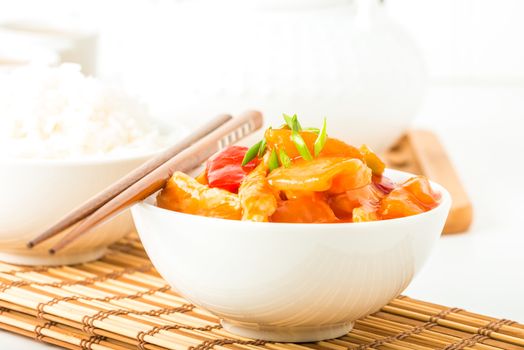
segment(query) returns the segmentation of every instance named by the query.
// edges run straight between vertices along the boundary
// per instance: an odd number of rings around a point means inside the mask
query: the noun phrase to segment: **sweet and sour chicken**
[[[383,175],[386,166],[377,155],[365,145],[357,148],[327,135],[325,118],[322,128],[302,128],[297,117],[284,115],[285,124],[278,129],[268,128],[262,140],[250,148],[235,146],[228,147],[209,159],[203,172],[195,179],[180,172],[175,173],[157,197],[157,206],[185,213],[226,219],[265,222],[311,223],[363,222],[399,218],[417,214],[430,210],[438,205],[441,196],[432,189],[428,180],[422,176],[416,176],[402,183],[395,183]]]

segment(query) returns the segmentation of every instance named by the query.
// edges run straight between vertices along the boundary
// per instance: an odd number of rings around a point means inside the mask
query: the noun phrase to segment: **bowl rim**
[[[114,163],[134,161],[144,159],[148,159],[157,154],[165,150],[168,147],[164,147],[153,150],[136,152],[131,151],[129,154],[123,155],[107,155],[99,154],[91,156],[83,156],[63,158],[36,158],[27,157],[29,158],[17,157],[0,157],[0,165],[16,166],[19,165],[47,166],[69,166],[67,165],[78,166],[103,165]]]
[[[324,229],[331,228],[337,228],[356,227],[356,225],[361,228],[388,223],[394,224],[419,220],[432,215],[439,210],[447,210],[451,207],[452,201],[451,195],[442,185],[430,180],[431,186],[440,192],[441,196],[439,204],[435,207],[425,212],[419,214],[398,218],[365,222],[319,223],[303,223],[269,222],[259,222],[224,219],[184,213],[162,208],[147,202],[147,199],[134,205],[149,210],[151,210],[171,216],[173,218],[186,218],[196,220],[203,220],[209,223],[216,222],[222,224],[248,226],[256,225],[258,227],[295,227],[297,228],[312,227]],[[409,178],[417,175],[407,172],[387,168],[386,174],[392,174],[398,176]],[[134,207],[130,209],[134,213]],[[318,230],[320,233],[324,230]]]

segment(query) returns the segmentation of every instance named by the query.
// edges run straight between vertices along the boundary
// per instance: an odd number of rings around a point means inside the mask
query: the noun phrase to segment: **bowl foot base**
[[[50,255],[52,254],[44,255],[30,255],[7,253],[0,252],[0,261],[12,264],[21,265],[30,265],[34,266],[39,265],[49,266],[64,265],[68,265],[81,263],[96,260],[103,256],[107,250],[106,246],[99,248],[88,251],[64,254]]]
[[[232,322],[225,320],[221,320],[221,324],[225,330],[236,335],[248,338],[279,342],[310,342],[336,338],[345,335],[353,329],[354,322],[342,323],[330,325],[299,327],[278,327],[249,325]]]

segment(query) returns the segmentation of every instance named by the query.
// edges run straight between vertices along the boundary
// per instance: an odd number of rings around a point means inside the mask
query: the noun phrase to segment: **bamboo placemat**
[[[154,269],[147,257],[137,236],[131,235],[111,246],[109,251],[101,260],[72,266],[48,267],[21,267],[0,262],[0,328],[45,342],[71,349],[185,349],[200,350],[217,349],[254,350],[263,349],[286,350],[328,349],[332,350],[353,349],[363,350],[368,349],[416,350],[437,349],[455,350],[464,349],[495,350],[500,349],[524,349],[524,325],[509,320],[492,318],[472,313],[456,308],[450,308],[401,296],[393,300],[380,311],[357,322],[353,330],[341,338],[321,342],[296,344],[267,342],[237,337],[223,330],[216,317],[188,302],[172,290]]]

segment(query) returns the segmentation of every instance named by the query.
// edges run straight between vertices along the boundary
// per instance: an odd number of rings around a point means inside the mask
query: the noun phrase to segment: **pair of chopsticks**
[[[221,115],[213,119],[184,139],[136,169],[103,191],[93,197],[66,215],[55,224],[29,242],[27,246],[31,248],[55,236],[74,225],[78,224],[49,250],[52,255],[67,246],[77,239],[139,201],[144,199],[162,188],[175,171],[189,172],[199,166],[213,154],[261,128],[263,121],[262,113],[255,111],[247,111],[235,119],[228,115]]]

